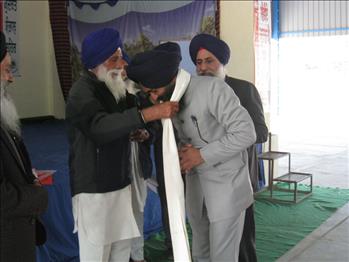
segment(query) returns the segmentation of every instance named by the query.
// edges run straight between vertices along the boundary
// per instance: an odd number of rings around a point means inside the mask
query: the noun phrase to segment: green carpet
[[[291,204],[271,202],[267,198],[269,191],[257,194],[255,205],[256,237],[257,254],[259,262],[267,262],[274,261],[285,253],[329,218],[337,209],[341,207],[349,201],[349,189],[341,189],[314,187],[312,196],[297,204]],[[164,236],[163,231],[153,236],[145,242],[145,255],[148,262],[164,262],[169,260],[164,259],[164,251],[165,247],[163,243]],[[276,196],[282,198],[285,192],[275,192]]]

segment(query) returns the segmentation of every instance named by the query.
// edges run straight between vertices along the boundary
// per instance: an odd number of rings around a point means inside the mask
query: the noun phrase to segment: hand
[[[39,179],[38,178],[38,174],[36,169],[34,168],[32,168],[32,174],[34,175],[35,179],[33,181],[33,185],[38,186],[42,186],[42,184],[41,184]]]
[[[149,121],[159,120],[163,118],[172,118],[179,110],[179,103],[177,102],[168,101],[166,102],[154,105],[150,107],[141,110],[145,122],[151,122]]]
[[[36,186],[40,186],[41,188],[42,185],[39,179],[35,179],[33,182],[34,185]]]
[[[133,141],[139,142],[143,142],[148,139],[149,139],[150,136],[148,131],[145,129],[138,129],[130,133],[130,140]]]
[[[182,173],[187,173],[193,168],[199,165],[205,161],[202,158],[199,150],[195,148],[190,144],[186,144],[180,148],[179,151],[179,156],[181,169]]]

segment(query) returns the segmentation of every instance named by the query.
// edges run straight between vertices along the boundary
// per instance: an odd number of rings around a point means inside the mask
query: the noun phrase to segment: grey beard
[[[5,81],[1,81],[0,94],[0,104],[1,108],[0,112],[1,118],[1,125],[9,131],[13,131],[16,135],[20,136],[21,134],[19,117],[14,103],[7,91],[7,88],[9,83]]]

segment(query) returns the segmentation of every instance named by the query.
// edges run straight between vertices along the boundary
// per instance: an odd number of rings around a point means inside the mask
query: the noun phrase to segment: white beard
[[[226,75],[226,70],[224,66],[222,66],[224,65],[220,66],[216,72],[208,71],[204,73],[200,73],[197,69],[197,74],[203,76],[214,76],[224,80]]]
[[[226,70],[224,66],[221,66],[216,73],[216,75],[217,77],[223,79],[224,81],[226,74]]]
[[[96,75],[99,80],[105,82],[106,85],[109,89],[113,95],[117,103],[120,99],[126,97],[127,83],[123,79],[123,78],[121,74],[122,70],[114,69],[108,71],[102,64],[97,70],[97,71]]]
[[[129,93],[134,95],[140,91],[140,90],[134,81],[131,80],[127,78],[127,79],[124,80],[125,84],[126,84],[126,88],[128,92]]]
[[[0,113],[1,117],[1,125],[2,125],[8,130],[13,132],[19,136],[21,134],[19,117],[14,103],[7,91],[7,87],[9,83],[5,81],[1,81],[0,93],[0,101],[1,109]]]

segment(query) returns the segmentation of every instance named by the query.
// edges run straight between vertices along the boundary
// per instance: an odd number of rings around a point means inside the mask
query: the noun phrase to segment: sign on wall
[[[18,11],[18,0],[4,0],[0,2],[0,9],[1,13],[0,22],[0,28],[4,33],[6,35],[7,49],[12,59],[12,63],[13,73],[15,76],[19,76],[19,67],[18,63],[19,59],[19,51],[17,43],[18,43],[18,25],[17,21]]]

